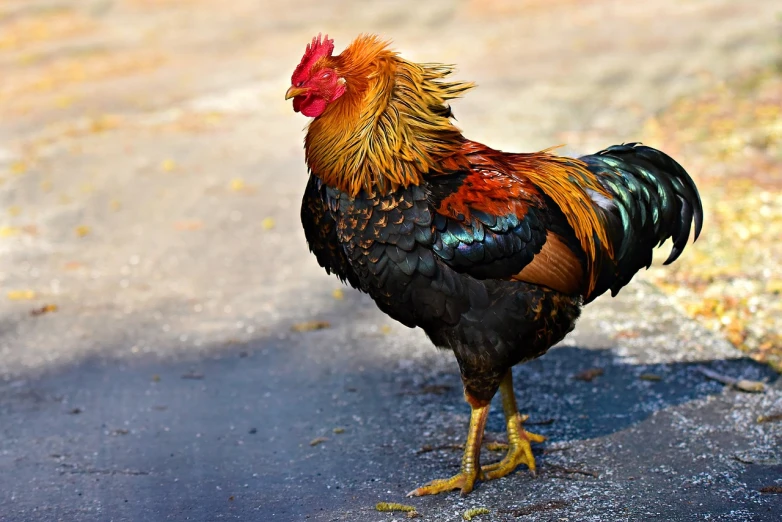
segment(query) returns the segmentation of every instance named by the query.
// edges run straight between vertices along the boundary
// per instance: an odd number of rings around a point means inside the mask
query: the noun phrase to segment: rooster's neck
[[[363,70],[346,72],[347,90],[345,95],[310,124],[305,142],[307,161],[310,171],[328,185],[355,196],[361,191],[384,194],[402,187],[420,184],[426,174],[442,169],[442,164],[459,164],[460,149],[464,139],[450,120],[451,112],[447,102],[470,88],[473,84],[441,81],[453,71],[448,66],[433,64],[421,65],[406,61],[387,51],[373,59]]]

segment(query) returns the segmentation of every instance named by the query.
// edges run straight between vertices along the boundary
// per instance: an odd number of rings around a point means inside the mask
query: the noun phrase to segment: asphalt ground
[[[521,469],[505,479],[481,484],[465,499],[455,493],[407,501],[405,491],[457,470],[468,415],[453,356],[435,351],[422,333],[391,322],[369,300],[326,276],[308,253],[298,219],[298,204],[306,179],[301,144],[305,120],[282,100],[292,70],[313,33],[329,32],[339,49],[360,31],[380,32],[412,60],[459,63],[459,76],[480,86],[453,107],[467,136],[507,150],[533,150],[568,141],[564,152],[581,153],[635,138],[644,120],[676,99],[777,58],[775,2],[694,1],[687,3],[556,2],[298,3],[295,10],[270,2],[130,1],[90,2],[9,1],[0,6],[0,207],[0,363],[0,520],[404,520],[405,514],[375,512],[377,501],[412,503],[423,520],[458,520],[468,506],[490,509],[477,520],[776,520],[782,510],[779,420],[782,392],[775,372],[744,357],[719,335],[689,320],[642,275],[616,298],[601,298],[587,308],[574,334],[544,357],[514,370],[520,407],[547,442],[537,447],[538,478]],[[705,378],[702,368],[730,377],[767,382],[764,393],[746,393]],[[488,437],[502,439],[502,412],[491,411]],[[321,321],[322,329],[298,331],[310,321]]]

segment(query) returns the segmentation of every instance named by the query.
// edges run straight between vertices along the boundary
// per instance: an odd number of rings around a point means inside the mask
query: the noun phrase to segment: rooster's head
[[[333,41],[326,36],[322,41],[319,33],[307,47],[300,63],[296,68],[291,79],[291,86],[287,91],[285,99],[293,98],[293,107],[295,111],[309,117],[316,117],[321,115],[329,104],[336,100],[346,92],[346,80],[340,76],[333,66],[332,54],[334,49]]]

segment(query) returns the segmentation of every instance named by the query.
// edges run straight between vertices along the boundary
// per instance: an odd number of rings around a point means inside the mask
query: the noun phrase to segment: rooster
[[[373,35],[361,35],[336,57],[332,40],[318,36],[308,45],[284,98],[293,100],[293,110],[311,118],[304,143],[309,174],[300,214],[308,246],[323,269],[370,296],[381,310],[406,326],[422,328],[436,347],[453,351],[459,365],[466,400],[472,410],[459,474],[446,479],[435,480],[410,492],[413,497],[458,489],[469,494],[477,480],[502,478],[523,463],[534,475],[535,465],[530,443],[543,441],[545,437],[526,431],[514,397],[511,367],[540,356],[572,330],[583,306],[609,290],[613,296],[643,267],[650,267],[654,248],[670,238],[674,244],[665,264],[673,262],[686,246],[694,220],[696,240],[702,227],[702,207],[697,189],[686,171],[664,152],[636,143],[617,145],[577,159],[557,156],[547,150],[534,153],[506,153],[467,139],[453,123],[449,102],[474,86],[470,83],[446,81],[452,66],[408,61],[389,49],[388,43]],[[509,451],[499,462],[482,466],[478,459],[489,406],[498,389],[501,393]]]

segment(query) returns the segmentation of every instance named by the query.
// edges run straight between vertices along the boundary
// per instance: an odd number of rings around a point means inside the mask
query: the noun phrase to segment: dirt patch
[[[705,209],[704,230],[698,242],[672,266],[653,270],[652,279],[676,300],[692,316],[710,328],[721,332],[735,345],[759,361],[769,363],[778,370],[782,370],[782,224],[782,70],[776,65],[761,70],[745,73],[696,96],[680,100],[645,124],[645,140],[655,144],[686,162],[700,189]]]

